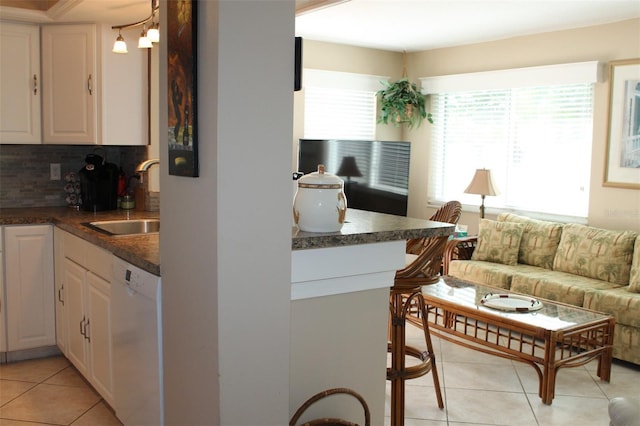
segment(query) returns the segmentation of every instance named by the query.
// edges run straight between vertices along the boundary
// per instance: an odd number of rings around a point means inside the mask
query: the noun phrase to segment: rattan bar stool
[[[391,355],[391,363],[387,370],[387,378],[391,383],[391,426],[404,426],[405,396],[405,381],[423,376],[431,371],[439,409],[444,407],[434,352],[428,325],[428,310],[422,295],[422,286],[435,283],[439,280],[444,252],[449,236],[439,236],[407,241],[407,265],[396,272],[393,286],[390,290],[390,311],[388,351]],[[416,314],[420,318],[426,345],[426,352],[406,344],[406,324],[409,313]],[[452,200],[442,206],[429,220],[456,224],[461,214],[461,203]],[[407,355],[420,361],[414,365],[407,366]]]
[[[303,405],[299,408],[291,419],[289,425],[292,426],[296,426],[296,424],[304,412],[312,405],[316,402],[331,395],[338,394],[345,394],[350,395],[357,399],[362,406],[364,413],[364,426],[370,426],[371,421],[369,408],[366,402],[362,396],[353,390],[346,388],[333,388],[317,393],[303,403]],[[300,426],[316,426],[320,425],[331,426],[358,426],[358,424],[346,420],[334,418],[321,418],[305,422]]]
[[[390,340],[388,344],[388,350],[391,354],[391,364],[387,371],[387,378],[391,383],[391,426],[404,426],[405,396],[405,381],[417,378],[431,372],[439,408],[444,408],[434,353],[427,320],[428,313],[422,294],[422,285],[428,284],[428,282],[415,283],[410,280],[406,282],[396,276],[394,284],[390,291]],[[406,326],[407,316],[410,310],[418,308],[426,344],[426,352],[406,344]],[[430,238],[433,248],[443,253],[448,236]],[[421,361],[415,365],[407,366],[405,361],[408,355]]]

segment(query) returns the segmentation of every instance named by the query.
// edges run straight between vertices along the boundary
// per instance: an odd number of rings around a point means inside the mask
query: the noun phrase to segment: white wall
[[[163,279],[165,404],[167,424],[283,425],[289,422],[289,349],[291,213],[290,141],[292,137],[294,0],[198,2],[198,115],[200,178],[167,176],[167,151],[161,148],[162,232],[160,241]],[[161,92],[161,129],[167,127],[167,95]],[[167,147],[167,131],[161,131],[161,146]],[[161,69],[161,87],[166,87],[166,69]],[[162,52],[161,63],[166,63],[166,45]]]

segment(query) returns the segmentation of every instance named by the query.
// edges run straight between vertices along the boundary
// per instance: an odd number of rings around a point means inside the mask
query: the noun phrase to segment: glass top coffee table
[[[539,394],[544,404],[551,404],[554,397],[556,375],[559,368],[580,366],[598,358],[597,373],[601,380],[610,381],[613,337],[615,320],[612,316],[548,300],[518,295],[505,290],[475,284],[446,276],[437,283],[423,287],[423,295],[429,311],[429,326],[431,334],[472,349],[529,364],[536,370],[539,380]],[[499,298],[506,299],[502,304]]]

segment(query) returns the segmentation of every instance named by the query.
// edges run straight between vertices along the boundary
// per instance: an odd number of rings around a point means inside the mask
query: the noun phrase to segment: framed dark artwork
[[[168,101],[168,139],[169,161],[169,174],[178,176],[197,177],[198,173],[197,92],[197,48],[196,44],[197,38],[197,0],[173,0],[167,2],[167,7]]]
[[[605,168],[604,186],[634,189],[640,189],[640,58],[610,62],[610,78],[608,138]]]

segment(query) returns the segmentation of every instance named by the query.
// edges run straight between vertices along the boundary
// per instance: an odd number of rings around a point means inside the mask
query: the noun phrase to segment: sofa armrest
[[[443,258],[443,275],[448,275],[449,263],[453,260],[469,260],[477,244],[477,236],[456,238],[448,241],[445,247]]]

